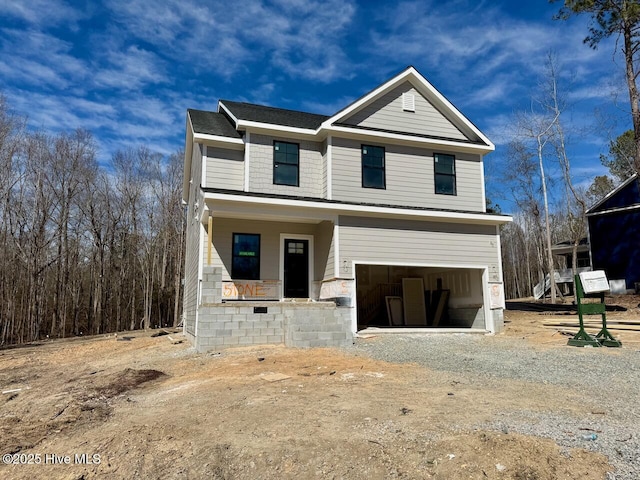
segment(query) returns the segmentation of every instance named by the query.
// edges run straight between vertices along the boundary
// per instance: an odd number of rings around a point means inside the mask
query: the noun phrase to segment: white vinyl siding
[[[419,93],[415,89],[409,82],[405,82],[357,112],[342,123],[377,129],[440,137],[451,139],[466,140],[466,136],[425,98]],[[403,96],[406,93],[414,95],[415,103],[415,111],[408,111],[403,108]]]
[[[250,142],[249,183],[251,192],[322,198],[325,192],[323,178],[324,172],[322,143],[318,142],[294,140],[287,138],[267,136],[251,133]],[[286,142],[299,143],[299,186],[279,185],[274,184],[273,172],[274,152],[274,140]]]
[[[199,188],[202,170],[201,145],[195,144],[193,150],[191,165],[188,206],[187,211],[187,217],[185,263],[185,281],[183,299],[183,313],[185,317],[185,328],[190,334],[195,335],[195,323],[197,310],[199,274],[200,244],[203,238],[203,228],[199,221],[199,216],[202,210],[202,201]],[[200,203],[197,215],[193,208],[197,199]]]
[[[208,146],[206,149],[206,167],[205,187],[212,188],[217,188],[242,191],[244,182],[244,152],[240,150],[231,150]]]
[[[334,137],[332,151],[332,192],[334,200],[376,203],[381,204],[436,208],[482,212],[484,208],[482,177],[483,164],[479,155],[440,151],[435,153],[448,153],[455,154],[456,162],[456,196],[435,195],[435,187],[433,151],[412,147],[385,145],[385,162],[386,190],[362,188],[361,157],[361,142]]]
[[[339,243],[340,253],[340,263],[346,262],[349,272],[348,276],[352,276],[352,262],[374,264],[384,264],[393,263],[398,265],[435,266],[487,267],[498,264],[500,260],[496,242],[494,226],[471,225],[369,218],[341,216],[339,221],[340,227]]]

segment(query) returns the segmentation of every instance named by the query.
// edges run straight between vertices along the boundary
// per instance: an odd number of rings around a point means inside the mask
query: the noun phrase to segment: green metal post
[[[575,336],[568,341],[568,345],[582,347],[586,346],[599,347],[601,346],[600,342],[593,336],[587,333],[584,329],[583,313],[586,314],[594,313],[595,307],[599,306],[599,304],[582,304],[582,300],[584,297],[584,293],[581,281],[579,275],[575,275],[575,295],[579,319],[579,330]],[[605,307],[603,303],[601,307]]]
[[[621,347],[622,343],[618,340],[613,337],[607,328],[606,319],[606,307],[602,314],[602,328],[600,332],[596,335],[596,339],[603,345],[607,347]],[[604,293],[601,293],[601,300],[604,306]]]

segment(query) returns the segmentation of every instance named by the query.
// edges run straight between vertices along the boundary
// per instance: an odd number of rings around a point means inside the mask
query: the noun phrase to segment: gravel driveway
[[[507,411],[489,424],[477,425],[478,428],[517,432],[523,434],[551,438],[560,446],[585,448],[605,454],[618,472],[608,475],[610,479],[640,480],[640,350],[637,345],[618,349],[596,348],[580,348],[564,346],[540,347],[518,338],[459,334],[415,335],[388,335],[379,335],[372,341],[357,340],[355,347],[356,354],[394,363],[414,363],[439,371],[454,372],[472,384],[499,388],[499,383],[504,380],[524,381],[533,384],[554,384],[568,389],[579,396],[587,410],[582,418],[562,412],[538,411]],[[595,431],[597,439],[591,441],[575,435],[576,426],[587,435]]]

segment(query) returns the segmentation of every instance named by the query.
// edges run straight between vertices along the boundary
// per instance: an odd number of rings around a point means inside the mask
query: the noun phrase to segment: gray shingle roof
[[[298,111],[277,108],[247,103],[222,100],[220,101],[237,119],[242,120],[293,127],[317,130],[321,123],[330,117],[328,116]]]
[[[192,109],[188,109],[188,115],[190,116],[194,131],[194,133],[208,134],[213,135],[234,138],[241,138],[241,136],[235,129],[226,116],[220,113],[197,110]]]

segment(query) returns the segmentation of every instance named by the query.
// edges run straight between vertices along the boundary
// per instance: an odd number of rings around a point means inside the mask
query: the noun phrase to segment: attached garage
[[[356,289],[358,330],[370,327],[396,328],[403,327],[487,329],[482,284],[483,270],[478,268],[455,268],[369,264],[357,264],[356,269]]]
[[[355,280],[355,313],[354,330],[358,331],[370,327],[393,328],[447,328],[472,329],[494,332],[500,330],[502,321],[502,302],[491,297],[495,291],[500,298],[502,292],[498,227],[494,224],[407,219],[339,216],[339,256],[343,274],[352,275]]]

